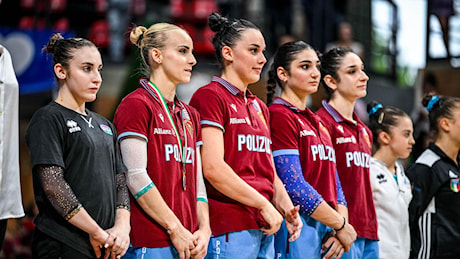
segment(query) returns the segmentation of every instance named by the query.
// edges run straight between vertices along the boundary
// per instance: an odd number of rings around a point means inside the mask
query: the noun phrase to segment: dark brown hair
[[[241,33],[248,29],[252,29],[261,30],[251,22],[244,19],[230,19],[223,17],[217,13],[213,13],[209,15],[208,20],[210,29],[214,32],[216,32],[212,40],[217,60],[222,67],[224,66],[224,63],[222,55],[222,48],[225,46],[231,47],[235,46],[236,42],[241,39]]]
[[[274,56],[272,65],[268,73],[267,88],[267,105],[270,105],[273,101],[276,87],[278,86],[283,90],[283,85],[278,76],[277,71],[278,68],[281,67],[288,71],[292,62],[298,54],[304,50],[309,49],[314,49],[309,45],[302,41],[296,41],[294,42],[289,42],[282,45],[278,48]]]
[[[72,38],[64,39],[60,33],[56,33],[50,37],[49,42],[44,46],[42,50],[48,53],[53,55],[53,65],[60,63],[67,71],[69,68],[69,63],[74,57],[77,53],[76,50],[87,46],[96,48],[95,44],[90,41],[86,39],[80,38]]]
[[[378,140],[378,136],[382,131],[390,134],[390,128],[396,126],[398,123],[400,118],[405,117],[409,117],[405,112],[398,108],[390,106],[386,107],[376,101],[373,101],[367,104],[367,110],[369,114],[369,121],[368,126],[372,132],[373,136],[373,144],[376,149],[380,149],[380,144]]]
[[[339,48],[334,48],[330,50],[321,56],[321,85],[323,85],[327,95],[328,100],[332,97],[333,91],[324,81],[324,76],[329,75],[333,78],[338,82],[340,82],[340,79],[337,73],[344,58],[348,53],[354,53],[350,48],[346,48],[338,47]]]
[[[422,101],[423,106],[426,107],[429,113],[430,129],[433,133],[435,139],[438,135],[440,130],[439,125],[439,119],[444,118],[453,119],[453,113],[456,108],[460,108],[460,98],[434,95],[426,95]]]

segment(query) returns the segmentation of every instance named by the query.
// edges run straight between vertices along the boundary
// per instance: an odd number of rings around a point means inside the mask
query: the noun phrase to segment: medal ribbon
[[[152,95],[154,95],[158,97],[161,104],[166,114],[167,114],[171,124],[172,125],[175,132],[176,139],[178,144],[181,158],[180,158],[183,165],[182,174],[183,172],[183,188],[185,191],[186,187],[186,181],[185,176],[186,172],[185,165],[186,156],[187,138],[187,134],[184,121],[183,123],[182,121],[182,126],[184,134],[184,140],[185,150],[182,145],[182,141],[180,137],[179,133],[177,129],[171,113],[169,109],[168,108],[167,103],[163,96],[154,83],[149,80],[147,84],[151,88],[147,88],[143,87]]]

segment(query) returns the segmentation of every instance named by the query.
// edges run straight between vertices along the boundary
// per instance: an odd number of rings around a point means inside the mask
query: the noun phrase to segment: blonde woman
[[[127,183],[133,197],[132,201],[131,230],[131,245],[125,258],[203,258],[206,254],[210,233],[207,199],[201,172],[199,147],[201,143],[199,116],[196,110],[176,98],[176,88],[179,83],[186,83],[190,81],[192,69],[196,62],[193,52],[193,41],[185,30],[173,24],[159,23],[147,28],[140,26],[133,29],[130,36],[131,42],[138,47],[149,77],[140,79],[138,88],[123,99],[117,109],[113,120],[119,134],[118,138],[123,159],[128,169]]]

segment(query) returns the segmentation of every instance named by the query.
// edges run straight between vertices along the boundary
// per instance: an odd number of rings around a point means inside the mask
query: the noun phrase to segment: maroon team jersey
[[[236,174],[270,201],[272,200],[274,193],[273,183],[275,170],[273,165],[270,144],[270,138],[268,110],[265,104],[248,90],[246,92],[247,101],[245,101],[244,93],[220,77],[214,76],[211,82],[197,90],[190,101],[190,105],[194,106],[200,113],[202,127],[217,127],[223,131],[224,143],[224,161],[232,168]],[[258,210],[244,205],[222,194],[206,182],[208,195],[211,229],[213,234],[217,235],[227,232],[255,229],[264,226],[264,222]]]
[[[139,137],[147,140],[147,154],[148,158],[147,171],[152,181],[167,204],[178,218],[186,229],[193,233],[197,228],[197,215],[196,206],[197,202],[196,185],[196,146],[201,143],[201,131],[198,111],[176,99],[172,102],[167,102],[184,147],[184,137],[183,124],[185,124],[187,139],[185,163],[186,171],[186,190],[183,189],[183,176],[180,150],[173,127],[158,98],[153,96],[145,89],[149,87],[145,79],[141,79],[142,86],[125,97],[120,104],[115,114],[114,123],[117,129],[119,140],[125,137]],[[145,213],[135,199],[131,196],[131,225],[132,229],[130,233],[131,244],[136,247],[146,247],[153,248],[171,246],[171,241],[165,229]]]
[[[346,200],[348,205],[349,217],[350,222],[357,232],[358,237],[378,240],[377,229],[377,220],[373,200],[369,174],[370,163],[372,144],[372,134],[366,125],[354,114],[355,123],[345,119],[331,106],[327,102],[323,101],[323,107],[317,111],[317,114],[328,129],[329,130],[336,154],[338,173]]]
[[[270,108],[269,106],[273,156],[282,155],[299,155],[304,178],[323,198],[327,202],[335,209],[337,204],[336,165],[335,153],[329,132],[323,125],[315,114],[308,109],[300,110],[286,101],[280,98],[276,98]]]

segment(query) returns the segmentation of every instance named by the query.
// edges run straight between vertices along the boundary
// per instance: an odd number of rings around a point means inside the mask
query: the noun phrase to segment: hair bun
[[[54,54],[55,52],[56,46],[59,41],[64,40],[63,36],[59,33],[56,33],[52,35],[49,41],[43,48],[43,50],[47,50],[45,51],[51,54]]]
[[[144,34],[147,30],[147,28],[143,26],[135,26],[137,27],[133,28],[130,34],[130,39],[131,43],[135,45],[140,47],[141,42],[143,38]]]
[[[217,13],[211,13],[208,18],[209,24],[210,29],[214,32],[218,32],[219,31],[225,26],[229,23],[229,20],[226,18]]]

